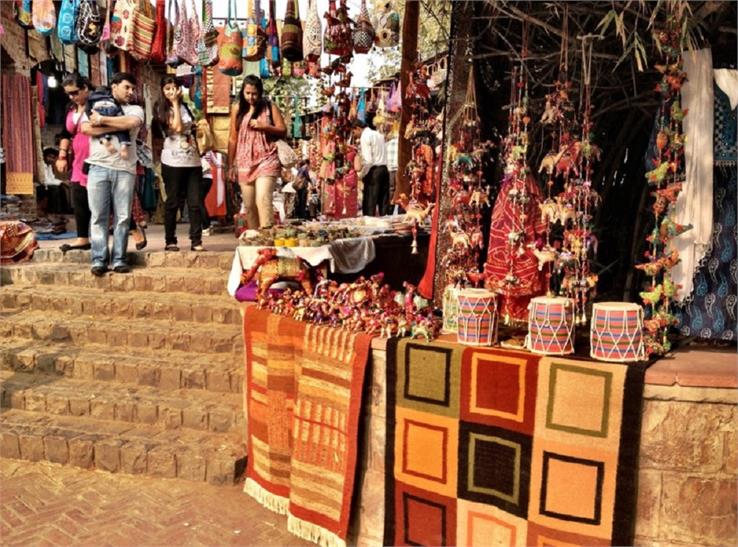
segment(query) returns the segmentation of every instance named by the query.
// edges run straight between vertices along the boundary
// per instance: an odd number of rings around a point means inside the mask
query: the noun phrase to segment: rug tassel
[[[346,547],[346,541],[337,536],[335,533],[329,531],[324,528],[289,514],[288,517],[288,531],[301,538],[318,544],[322,547]]]
[[[270,493],[251,478],[247,478],[244,487],[244,492],[253,498],[264,507],[278,514],[287,514],[289,503],[289,499]]]

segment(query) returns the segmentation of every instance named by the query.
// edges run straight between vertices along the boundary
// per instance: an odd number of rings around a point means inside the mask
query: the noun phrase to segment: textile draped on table
[[[689,111],[683,122],[685,137],[685,182],[675,205],[674,214],[676,223],[686,225],[691,224],[693,228],[674,238],[671,243],[674,249],[679,251],[680,261],[671,271],[671,277],[676,284],[682,286],[682,290],[677,294],[677,299],[684,300],[692,291],[692,282],[695,271],[709,248],[713,222],[712,202],[713,198],[713,138],[714,114],[712,53],[710,49],[684,52],[684,69],[687,74],[687,80],[681,91],[681,107]]]
[[[34,149],[33,132],[31,110],[32,105],[30,79],[24,75],[13,73],[3,73],[2,97],[3,125],[6,129],[3,133],[3,147],[5,151],[6,188],[7,194],[24,194],[33,195]],[[12,127],[12,131],[7,129]]]
[[[264,506],[276,512],[288,515],[288,530],[301,537],[331,547],[345,547],[352,501],[358,448],[358,429],[365,369],[369,355],[371,337],[365,334],[304,323],[249,307],[244,316],[244,336],[246,351],[246,372],[249,431],[247,477],[244,490]]]
[[[449,343],[390,339],[387,350],[387,452],[385,545],[632,545],[635,524],[636,478],[644,367],[619,364],[607,364],[548,357],[497,349],[480,349]]]
[[[22,222],[16,221],[0,221],[0,264],[10,264],[26,260],[30,260],[38,246],[34,233],[31,227]]]
[[[680,332],[684,335],[717,340],[738,340],[738,308],[737,303],[738,281],[737,277],[738,263],[736,210],[738,178],[738,140],[737,136],[738,110],[731,107],[729,97],[716,85],[715,90],[715,110],[714,154],[715,160],[713,201],[713,219],[711,248],[698,268],[693,278],[693,289],[687,300],[677,312]]]

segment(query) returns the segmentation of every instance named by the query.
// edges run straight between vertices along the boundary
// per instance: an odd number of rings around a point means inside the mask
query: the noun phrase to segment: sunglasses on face
[[[80,89],[76,89],[78,90],[75,90],[67,92],[67,94],[70,98],[75,97],[82,91]]]

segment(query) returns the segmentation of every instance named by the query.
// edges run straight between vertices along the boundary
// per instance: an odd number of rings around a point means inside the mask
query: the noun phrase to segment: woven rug
[[[635,484],[644,368],[558,358],[545,358],[527,353],[496,349],[481,349],[439,342],[430,344],[408,340],[391,340],[388,347],[387,466],[386,513],[384,545],[506,545],[512,546],[631,545],[635,521]]]
[[[369,356],[371,336],[333,328],[313,325],[252,308],[246,311],[244,323],[249,441],[245,491],[265,507],[288,516],[288,530],[300,537],[329,547],[345,547],[347,537],[357,458],[358,432],[365,369]]]

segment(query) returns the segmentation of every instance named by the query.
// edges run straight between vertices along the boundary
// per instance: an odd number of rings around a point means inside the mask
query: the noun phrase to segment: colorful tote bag
[[[282,32],[281,43],[282,55],[288,60],[292,62],[301,61],[303,58],[302,27],[299,15],[299,8],[296,0],[287,0],[286,10]]]
[[[20,26],[26,29],[30,29],[33,28],[32,10],[31,0],[16,0],[14,5],[15,9],[15,16],[16,20]]]
[[[219,59],[218,50],[218,32],[215,28],[213,23],[212,12],[213,7],[212,0],[203,0],[202,4],[203,22],[200,39],[198,41],[197,51],[200,64],[205,67],[216,65]]]
[[[117,0],[113,12],[110,23],[111,44],[120,49],[126,51],[130,51],[133,47],[135,20],[135,12],[139,9],[135,0]]]
[[[268,41],[267,56],[269,61],[274,68],[280,67],[281,61],[280,45],[275,13],[276,11],[275,0],[269,0],[269,18],[267,28],[267,43]]]
[[[34,29],[43,36],[47,36],[52,33],[56,26],[56,11],[52,0],[34,0],[32,4],[32,21]]]
[[[320,58],[322,51],[322,27],[318,11],[317,0],[309,0],[308,12],[303,33],[303,55],[306,61],[311,62],[317,62]]]
[[[265,56],[267,37],[260,23],[261,17],[261,9],[259,0],[249,0],[249,14],[247,26],[246,37],[243,49],[243,58],[247,61],[254,62],[259,61]]]
[[[199,25],[197,12],[194,4],[194,0],[189,0],[189,7],[187,0],[183,0],[180,6],[180,11],[181,19],[180,24],[181,30],[179,40],[173,44],[176,55],[185,63],[195,67],[198,63],[198,57],[196,49],[201,30]]]
[[[133,42],[131,51],[131,55],[138,60],[148,60],[151,56],[154,35],[156,28],[156,22],[154,18],[154,13],[151,5],[150,0],[139,0],[137,9],[134,16],[134,21]]]
[[[79,0],[63,0],[60,8],[57,26],[57,34],[61,42],[65,44],[73,44],[78,42],[75,23],[77,16],[79,4]]]
[[[169,19],[171,27],[167,35],[167,53],[165,63],[169,66],[175,68],[182,64],[182,61],[177,54],[174,44],[180,41],[182,33],[180,7],[177,0],[169,0]]]
[[[374,44],[375,38],[375,31],[370,19],[366,4],[366,0],[362,0],[360,13],[353,32],[353,42],[354,52],[360,54],[364,54],[369,52]]]
[[[237,76],[241,74],[243,69],[243,63],[241,55],[242,51],[243,39],[240,28],[232,18],[233,5],[235,0],[229,0],[228,16],[223,36],[223,40],[220,46],[218,68],[221,73],[230,76]]]
[[[335,0],[329,0],[329,10],[326,14],[327,25],[325,31],[323,45],[326,53],[343,57],[350,56],[352,52],[353,48],[351,21],[348,17],[348,9],[346,5],[345,0],[341,0],[341,5],[337,10]]]
[[[97,49],[101,38],[102,30],[102,22],[99,7],[96,0],[80,0],[75,21],[76,27],[75,34],[76,32],[79,47],[89,53],[94,53]]]
[[[156,0],[156,24],[150,59],[156,63],[165,63],[167,52],[167,22],[165,14],[166,9],[165,0]]]

